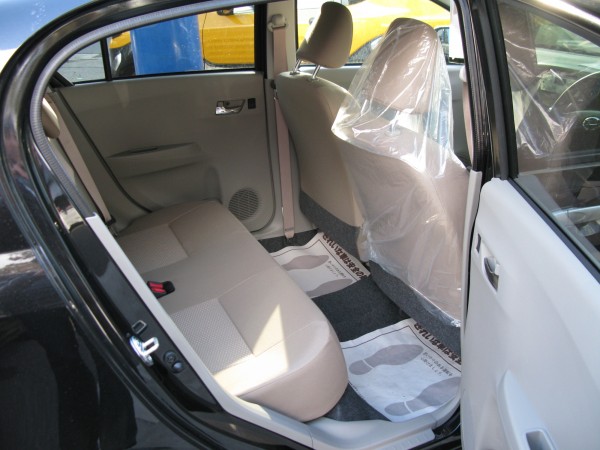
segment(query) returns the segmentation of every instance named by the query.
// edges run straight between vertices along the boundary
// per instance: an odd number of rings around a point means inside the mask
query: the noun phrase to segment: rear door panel
[[[82,85],[61,89],[62,94],[121,186],[136,202],[150,210],[193,200],[218,199],[238,216],[251,231],[257,230],[267,225],[274,212],[273,187],[268,149],[263,80],[262,74],[247,72],[232,73],[211,73],[133,79]],[[220,115],[216,113],[220,101],[233,106],[241,105],[240,112]]]
[[[600,354],[598,347],[600,336],[600,283],[509,181],[492,180],[483,187],[471,253],[469,302],[463,350],[463,391],[461,407],[464,444],[466,448],[595,448],[600,440],[598,421],[600,414]],[[496,265],[498,288],[494,288],[486,269],[486,259],[491,266]]]

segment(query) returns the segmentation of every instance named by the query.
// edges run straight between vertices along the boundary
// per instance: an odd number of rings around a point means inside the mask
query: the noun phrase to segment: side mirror
[[[232,8],[228,8],[230,9],[223,9],[217,10],[217,14],[220,16],[229,16],[234,15],[234,9]]]

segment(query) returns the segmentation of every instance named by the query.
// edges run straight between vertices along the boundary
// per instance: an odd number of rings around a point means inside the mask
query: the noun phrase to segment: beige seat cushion
[[[156,212],[135,221],[119,237],[119,243],[146,280],[173,281],[176,291],[161,299],[161,303],[220,384],[227,391],[244,399],[273,409],[302,421],[314,419],[326,413],[337,403],[347,384],[347,374],[339,342],[328,321],[314,304],[233,215],[217,202],[183,204]]]

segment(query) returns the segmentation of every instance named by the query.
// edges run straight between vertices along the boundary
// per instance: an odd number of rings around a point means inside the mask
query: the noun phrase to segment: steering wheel
[[[560,95],[553,105],[551,109],[563,112],[571,112],[592,109],[600,109],[600,71],[587,75],[574,82]]]
[[[600,148],[600,72],[594,72],[581,78],[569,86],[559,97],[550,109],[563,123],[573,122],[568,131],[570,144],[569,148],[571,152],[576,151],[595,149]]]

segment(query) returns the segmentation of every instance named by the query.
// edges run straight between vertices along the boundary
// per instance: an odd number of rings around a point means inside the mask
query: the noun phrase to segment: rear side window
[[[59,69],[59,73],[73,83],[139,76],[230,69],[251,69],[255,68],[254,21],[254,8],[250,6],[226,9],[162,22],[130,30],[108,38],[105,44],[108,50],[105,55],[109,61],[104,61],[100,43],[95,44],[75,54]],[[104,66],[110,71],[110,78],[104,72]]]
[[[71,82],[75,83],[91,81],[100,81],[105,79],[105,75],[102,55],[101,44],[98,42],[81,50],[72,56],[62,65],[58,71],[61,75]]]
[[[348,64],[361,64],[375,47],[393,20],[400,17],[414,18],[429,24],[437,31],[440,38],[448,37],[447,32],[450,25],[450,12],[429,0],[416,1],[362,0],[343,0],[339,2],[347,5],[353,17],[353,40]],[[298,45],[302,42],[309,26],[320,13],[321,6],[326,0],[297,0],[297,25]],[[446,38],[444,49],[446,53],[448,47]]]
[[[518,170],[515,180],[527,194],[588,257],[600,269],[600,46],[562,24],[512,6],[504,6],[500,9],[510,78]]]

